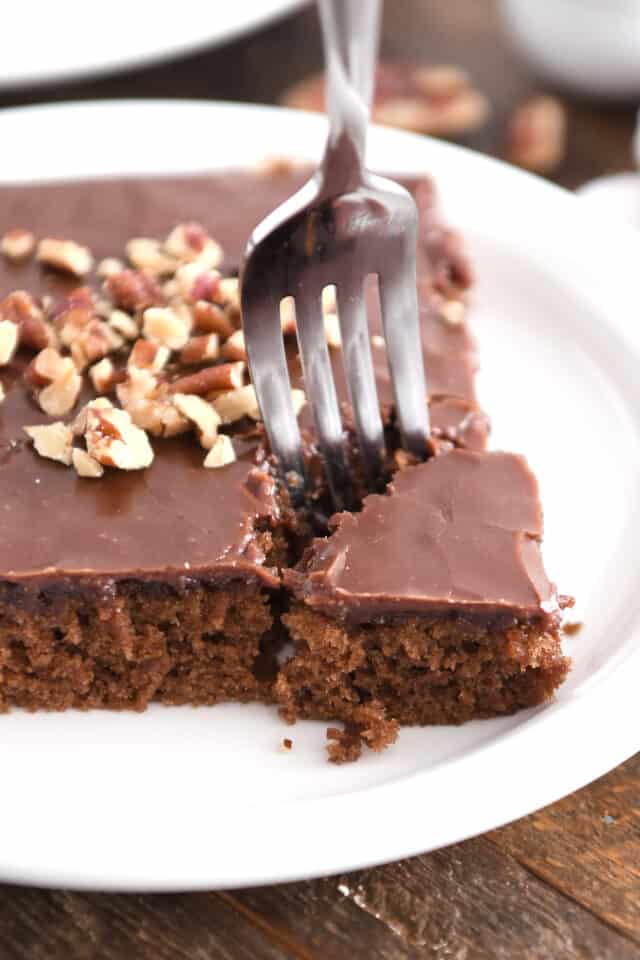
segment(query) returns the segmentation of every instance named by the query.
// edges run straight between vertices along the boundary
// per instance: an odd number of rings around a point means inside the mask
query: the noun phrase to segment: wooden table
[[[473,960],[512,958],[531,960],[626,960],[640,957],[640,754],[601,780],[551,807],[501,830],[432,854],[346,876],[261,889],[166,896],[99,895],[3,887],[0,911],[0,960],[138,960],[245,958],[249,960],[361,958],[386,960],[419,957]],[[84,98],[166,96],[276,101],[286,85],[320,66],[320,50],[313,12],[309,10],[234,44],[169,65],[112,78],[1,97],[0,105]],[[468,140],[473,146],[499,155],[506,117],[514,104],[529,93],[543,88],[514,57],[501,37],[493,0],[388,0],[382,45],[386,57],[464,64],[494,104],[493,117],[486,129]],[[603,107],[575,100],[569,106],[569,151],[557,181],[572,188],[592,176],[630,167],[631,107]]]

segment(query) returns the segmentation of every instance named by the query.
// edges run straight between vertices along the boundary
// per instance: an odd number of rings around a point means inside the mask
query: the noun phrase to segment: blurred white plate
[[[494,419],[493,445],[526,452],[540,479],[547,524],[545,558],[553,578],[581,601],[575,614],[586,626],[565,644],[575,659],[574,670],[553,704],[507,718],[452,727],[402,730],[398,743],[380,756],[369,754],[356,764],[334,767],[324,760],[324,724],[282,725],[274,709],[233,705],[197,709],[153,707],[143,715],[120,713],[10,714],[0,718],[0,879],[75,887],[160,890],[223,887],[281,881],[336,872],[422,852],[483,832],[546,805],[607,771],[640,748],[639,706],[640,543],[640,329],[634,319],[640,238],[624,227],[594,230],[586,203],[536,178],[461,148],[380,127],[372,132],[370,158],[378,168],[435,175],[449,219],[465,231],[479,274],[471,313],[482,356],[481,398]],[[252,106],[136,102],[69,105],[8,111],[0,114],[0,137],[13,148],[2,153],[3,180],[190,170],[251,163],[261,151],[317,159],[324,139],[324,118]],[[161,151],[147,130],[172,129]],[[295,740],[290,754],[278,750],[283,735]],[[210,130],[228,131],[212,149]],[[41,144],[56,142],[56,150],[42,151]]]
[[[2,21],[2,62],[0,68],[0,89],[58,82],[86,75],[101,75],[189,54],[230,40],[286,14],[303,5],[304,0],[234,0],[228,3],[183,0],[177,5],[165,2],[151,4],[126,0],[110,0],[107,5],[97,7],[85,0],[58,0],[54,3],[37,0],[21,0],[11,4]]]
[[[589,203],[594,214],[604,218],[608,221],[627,224],[635,228],[640,228],[640,173],[620,173],[613,175],[597,178],[581,186],[576,192]]]

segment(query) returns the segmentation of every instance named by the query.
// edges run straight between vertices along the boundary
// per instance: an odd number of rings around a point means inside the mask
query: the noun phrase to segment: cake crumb
[[[291,751],[293,747],[293,743],[292,739],[288,738],[283,738],[281,742],[283,750],[287,751]]]
[[[563,631],[565,635],[569,636],[573,636],[579,633],[582,629],[584,625],[583,622],[577,621],[572,622],[568,622],[562,626]]]

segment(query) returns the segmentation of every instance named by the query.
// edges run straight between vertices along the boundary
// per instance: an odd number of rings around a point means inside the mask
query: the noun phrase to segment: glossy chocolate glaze
[[[100,481],[80,480],[73,471],[37,456],[25,439],[23,425],[48,421],[26,392],[20,375],[24,360],[18,360],[13,367],[0,369],[0,380],[8,396],[0,408],[0,473],[3,494],[0,515],[0,576],[13,581],[49,582],[56,577],[92,573],[112,577],[150,576],[188,571],[227,578],[255,573],[273,583],[273,572],[264,568],[264,558],[252,535],[255,524],[278,514],[273,484],[254,465],[260,450],[256,443],[236,444],[240,455],[236,464],[215,471],[202,468],[203,452],[193,438],[154,441],[156,457],[151,469],[131,474],[109,469]],[[0,188],[0,232],[21,225],[37,234],[68,237],[89,246],[97,258],[122,254],[126,241],[133,235],[163,236],[178,222],[197,218],[224,245],[227,268],[237,267],[250,229],[304,180],[304,174],[232,173],[226,175],[89,182]],[[466,327],[448,327],[434,315],[431,277],[434,255],[427,256],[425,243],[419,252],[424,348],[435,426],[442,435],[473,446],[484,446],[487,422],[473,404],[474,347]],[[20,266],[5,261],[0,265],[0,296],[18,288],[59,296],[74,284],[32,262]],[[381,400],[388,405],[392,399],[383,356],[376,361]],[[344,383],[336,361],[337,381]]]
[[[459,612],[464,616],[504,622],[505,618],[554,620],[559,609],[555,588],[546,577],[540,554],[542,519],[536,480],[522,457],[507,453],[454,450],[396,474],[387,495],[369,496],[360,514],[340,514],[333,520],[336,528],[329,538],[315,541],[303,569],[285,575],[299,597],[312,606],[354,622],[369,622],[377,618]]]

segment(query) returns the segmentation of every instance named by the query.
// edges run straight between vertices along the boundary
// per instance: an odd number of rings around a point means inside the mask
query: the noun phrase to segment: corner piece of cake
[[[332,535],[315,541],[298,569],[284,575],[296,598],[286,619],[296,651],[280,672],[276,691],[286,715],[343,720],[345,731],[331,731],[330,754],[334,760],[354,759],[363,741],[378,750],[394,739],[399,724],[458,724],[471,719],[504,714],[545,702],[563,680],[570,666],[560,647],[561,607],[566,604],[546,576],[540,553],[542,518],[536,480],[522,457],[508,453],[453,450],[397,474],[386,495],[369,495],[360,514],[337,514]]]

